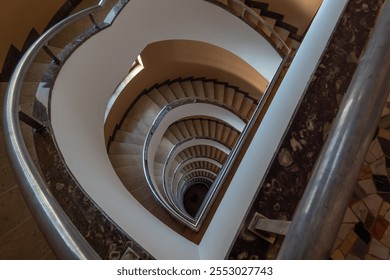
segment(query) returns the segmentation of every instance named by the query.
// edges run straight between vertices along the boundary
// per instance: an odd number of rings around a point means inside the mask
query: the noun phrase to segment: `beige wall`
[[[33,26],[40,34],[53,16],[66,1],[67,0],[0,0],[0,70],[1,70],[10,45],[13,44],[20,50]]]

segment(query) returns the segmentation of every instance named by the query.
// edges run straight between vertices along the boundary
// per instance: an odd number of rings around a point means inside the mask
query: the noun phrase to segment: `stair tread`
[[[141,163],[141,155],[109,155],[110,160],[114,168],[118,167],[127,166],[133,166],[139,164],[140,161]]]
[[[169,103],[159,91],[159,90],[155,88],[151,90],[147,95],[151,100],[161,108],[162,108],[168,104]]]
[[[144,144],[145,138],[143,135],[138,134],[129,132],[124,130],[118,129],[115,134],[115,136],[114,141],[119,142],[131,144],[142,145]]]
[[[140,155],[142,154],[143,146],[133,144],[129,144],[116,142],[111,142],[110,147],[109,154],[114,155]]]

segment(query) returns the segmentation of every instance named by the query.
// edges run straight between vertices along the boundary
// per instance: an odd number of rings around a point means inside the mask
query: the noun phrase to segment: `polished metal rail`
[[[16,178],[20,186],[25,199],[33,215],[52,249],[59,258],[66,259],[100,259],[99,255],[93,249],[76,228],[65,213],[49,190],[30,156],[23,139],[19,119],[19,103],[22,85],[27,71],[33,62],[38,53],[47,43],[52,38],[67,26],[83,16],[87,16],[101,9],[105,4],[106,0],[100,0],[98,4],[76,13],[64,19],[45,32],[26,52],[18,63],[10,80],[8,88],[5,97],[3,113],[3,123],[5,131],[5,140],[11,165]]]
[[[383,108],[390,91],[390,16],[390,1],[386,1],[379,18],[352,80],[329,135],[315,166],[308,185],[294,216],[292,223],[278,255],[278,259],[324,259],[329,257],[341,223],[349,201],[355,187],[357,178],[373,136]]]

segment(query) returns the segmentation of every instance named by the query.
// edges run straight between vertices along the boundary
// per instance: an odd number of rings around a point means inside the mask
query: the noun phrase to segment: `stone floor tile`
[[[379,258],[372,256],[367,254],[365,257],[365,260],[379,260]]]
[[[358,181],[364,180],[372,178],[372,173],[370,168],[368,164],[365,162],[362,167],[358,177]]]
[[[343,243],[339,246],[341,252],[342,252],[344,256],[348,255],[348,254],[351,250],[354,244],[358,237],[357,236],[353,231],[350,231],[347,235]]]
[[[363,200],[368,209],[369,209],[374,216],[375,217],[377,217],[382,204],[383,198],[376,194],[372,194],[365,198]]]
[[[383,235],[381,241],[383,244],[390,248],[390,226],[388,226]]]
[[[359,220],[353,212],[350,207],[348,207],[345,214],[343,219],[343,223],[357,223]]]
[[[370,164],[370,168],[373,175],[378,175],[387,176],[386,161],[385,157],[383,157],[375,161]]]
[[[4,237],[0,238],[0,258],[10,260],[18,259],[31,260],[38,260],[45,256],[50,250],[50,249],[38,227],[32,217],[30,217],[13,230],[6,234]]]
[[[368,249],[368,245],[366,242],[359,238],[357,238],[350,252],[350,254],[359,259],[364,259],[364,258],[367,253]],[[348,259],[348,256],[347,257]]]
[[[375,159],[376,157],[377,161],[379,159],[383,156],[384,156],[384,153],[381,146],[379,141],[378,138],[375,138],[372,142],[369,148],[369,150]]]
[[[360,258],[350,253],[350,254],[347,255],[345,259],[346,260],[362,260]]]
[[[385,216],[386,214],[390,209],[390,203],[389,203],[385,201],[382,204],[381,208],[379,212],[379,216]]]
[[[384,215],[385,220],[389,222],[390,224],[390,212],[389,210],[385,216]]]
[[[389,254],[389,248],[377,240],[373,238],[371,241],[369,248],[368,253],[369,254],[376,257],[380,259],[387,259]]]
[[[1,237],[11,230],[31,215],[29,211],[21,193],[17,186],[5,192],[0,195],[0,237]]]
[[[343,223],[340,227],[339,231],[337,235],[338,238],[342,240],[345,240],[349,232],[352,231],[355,225],[354,223]]]
[[[333,246],[332,252],[333,252],[342,244],[343,240],[338,238],[336,238],[336,240]]]
[[[361,221],[364,223],[367,217],[369,209],[368,211],[368,209],[362,200],[358,202],[354,203],[351,208],[352,210],[359,219]]]
[[[383,236],[385,232],[387,227],[389,224],[383,217],[379,217],[375,222],[375,224],[372,229],[371,231],[372,235],[372,237],[377,238],[375,239],[380,240]]]
[[[338,248],[331,256],[332,259],[335,260],[343,260],[345,259],[343,254]]]
[[[375,194],[377,192],[376,187],[371,177],[370,179],[362,180],[358,182],[358,184],[365,194],[369,195],[371,194]]]

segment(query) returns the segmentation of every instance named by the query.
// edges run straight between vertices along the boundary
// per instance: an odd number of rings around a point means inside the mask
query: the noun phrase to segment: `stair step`
[[[202,127],[200,119],[194,119],[193,122],[194,128],[196,132],[197,137],[198,136],[202,136],[203,134]]]
[[[239,111],[241,115],[241,116],[245,118],[245,117],[249,115],[248,114],[250,111],[253,104],[253,100],[252,100],[248,98],[244,98],[242,105]]]
[[[141,121],[136,120],[126,117],[123,122],[120,128],[121,128],[121,130],[129,132],[135,134],[141,135],[145,137],[148,133],[150,129],[150,125],[148,125],[144,123]]]
[[[176,125],[182,134],[185,138],[190,138],[191,136],[191,134],[187,128],[187,125],[186,127],[185,122],[181,121],[182,122],[178,122]]]
[[[128,189],[131,194],[133,189],[134,190],[140,188],[149,188],[146,180],[143,173],[141,175],[130,178],[120,178],[124,186]]]
[[[109,155],[110,160],[112,165],[114,168],[128,166],[135,166],[142,162],[141,155]]]
[[[210,137],[215,139],[216,135],[216,127],[217,123],[214,121],[209,121],[209,135]]]
[[[201,124],[203,135],[204,137],[208,137],[210,136],[209,133],[209,121],[205,119],[203,119],[201,120]]]
[[[290,32],[287,30],[283,28],[276,26],[274,28],[275,31],[279,36],[282,40],[283,42],[287,42],[286,41],[289,36]],[[281,42],[276,38],[276,36],[272,34],[271,37],[271,38],[276,44],[277,48],[281,48],[283,46]]]
[[[109,155],[140,155],[142,154],[143,146],[131,144],[120,143],[116,142],[112,142],[110,145]]]
[[[191,81],[187,81],[189,80],[180,82],[180,84],[187,98],[188,97],[194,97],[196,96]]]
[[[142,145],[144,144],[145,138],[143,135],[136,134],[119,129],[118,129],[115,134],[115,138],[114,141],[119,142],[125,143],[129,144]]]
[[[171,90],[177,98],[178,100],[181,99],[187,98],[186,97],[185,92],[183,90],[179,82],[173,82],[175,83],[171,83],[169,86]]]
[[[210,81],[207,81],[203,83],[206,99],[207,98],[211,100],[215,100],[214,91],[214,83]]]
[[[143,168],[138,165],[135,165],[131,166],[115,167],[115,172],[117,173],[118,177],[124,180],[127,179],[132,179],[136,177],[143,176]]]
[[[174,102],[178,100],[176,96],[174,94],[171,89],[168,85],[164,85],[158,88],[159,91],[168,102],[170,103]]]
[[[233,105],[234,97],[235,93],[235,89],[230,87],[225,87],[224,97],[223,101],[230,109]]]
[[[244,94],[240,92],[237,92],[236,90],[234,97],[233,106],[231,107],[235,110],[233,111],[239,112],[243,102],[244,96]]]
[[[196,97],[203,98],[205,97],[205,93],[203,85],[203,81],[201,80],[194,80],[196,81],[192,81],[192,84],[195,94]]]
[[[220,103],[223,104],[224,100],[225,89],[225,85],[220,83],[216,83],[214,89],[214,95],[215,93],[214,99]]]
[[[25,82],[40,82],[42,79],[47,70],[48,66],[48,64],[44,63],[32,63],[31,67],[28,70],[25,77]]]
[[[272,30],[273,30],[276,22],[276,19],[264,16],[262,16],[263,19],[267,25],[268,26],[269,26],[271,30],[270,30],[263,25],[263,24],[259,22],[257,28],[257,29],[262,31],[265,34],[270,37],[272,33],[271,29]]]
[[[152,125],[155,119],[159,113],[161,109],[158,105],[151,100],[147,95],[143,95],[136,103],[133,107],[128,114],[128,117],[137,121],[141,121],[146,124],[150,126]]]
[[[169,103],[159,91],[159,90],[155,88],[151,90],[147,95],[151,100],[161,108],[162,108],[169,104]]]
[[[194,127],[193,120],[189,119],[191,120],[185,120],[184,122],[186,127],[189,132],[189,133],[192,137],[195,136],[196,136],[196,131]]]

